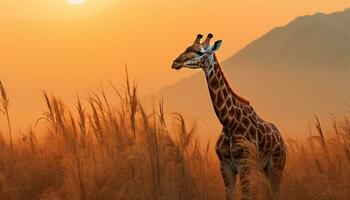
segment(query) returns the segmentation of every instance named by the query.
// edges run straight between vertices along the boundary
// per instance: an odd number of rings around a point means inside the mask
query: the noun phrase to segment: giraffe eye
[[[195,53],[198,54],[200,56],[204,55],[204,52],[199,51]]]

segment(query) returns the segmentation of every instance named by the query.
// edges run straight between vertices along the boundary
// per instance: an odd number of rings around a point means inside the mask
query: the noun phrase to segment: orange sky
[[[151,1],[137,0],[87,0],[86,4],[79,6],[68,5],[64,0],[56,0],[16,1],[0,0],[0,22],[1,26],[0,39],[0,76],[9,90],[13,115],[16,120],[14,127],[24,127],[39,117],[42,110],[40,91],[44,89],[52,91],[69,99],[73,98],[76,92],[83,93],[89,89],[96,88],[110,80],[121,83],[124,73],[124,62],[128,65],[130,73],[134,76],[144,94],[150,93],[189,75],[195,72],[184,70],[175,72],[170,69],[171,62],[179,52],[192,42],[197,33],[204,33],[213,32],[216,39],[223,39],[224,43],[218,56],[222,60],[233,55],[236,51],[274,27],[284,25],[298,16],[323,12],[327,13],[341,10],[350,7],[350,2],[345,0],[264,0],[223,0],[214,2],[207,0],[183,0],[173,1],[155,0]]]

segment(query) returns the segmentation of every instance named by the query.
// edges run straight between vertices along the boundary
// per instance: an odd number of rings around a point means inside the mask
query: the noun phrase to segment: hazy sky
[[[323,12],[328,13],[336,11],[341,11],[350,6],[350,2],[346,0],[241,0],[223,0],[219,1],[201,0],[183,0],[173,1],[155,0],[151,1],[137,0],[87,0],[86,4],[78,6],[68,5],[65,0],[30,0],[22,1],[0,0],[0,24],[1,28],[0,37],[0,78],[8,88],[12,103],[13,116],[17,119],[15,126],[20,127],[35,121],[35,117],[39,117],[42,110],[40,91],[44,89],[52,91],[69,99],[74,97],[76,92],[83,92],[89,89],[98,87],[109,80],[116,82],[123,80],[124,64],[127,64],[131,73],[135,78],[144,94],[157,90],[195,72],[184,70],[176,72],[170,69],[171,62],[183,49],[193,41],[196,34],[212,32],[216,39],[223,39],[224,43],[218,55],[221,60],[230,56],[250,42],[275,27],[284,25],[298,16]]]
[[[116,4],[119,1],[113,0],[87,0],[85,4],[77,6],[73,6],[67,3],[67,0],[23,0],[19,1],[5,0],[0,0],[0,16],[1,16],[0,20],[4,21],[25,20],[67,20],[81,17],[88,16],[101,11]]]

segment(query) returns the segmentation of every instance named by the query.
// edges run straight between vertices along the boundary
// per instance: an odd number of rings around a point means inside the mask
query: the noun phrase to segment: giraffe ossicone
[[[200,42],[204,35],[198,34],[193,44],[190,46],[173,61],[172,68],[178,70],[182,68],[197,69],[202,69],[205,73],[210,96],[216,116],[222,125],[222,129],[215,147],[217,155],[220,161],[220,167],[225,186],[226,200],[234,199],[234,189],[236,181],[236,176],[239,175],[241,181],[242,195],[242,199],[250,199],[251,195],[251,191],[250,184],[248,179],[250,168],[246,161],[249,157],[249,150],[245,147],[246,142],[253,144],[256,148],[260,157],[259,164],[266,174],[270,181],[272,191],[277,194],[286,160],[286,146],[279,131],[275,125],[260,118],[248,101],[241,97],[230,88],[227,78],[226,79],[215,54],[221,47],[222,40],[218,40],[212,45],[209,44],[213,36],[210,32],[203,43]]]

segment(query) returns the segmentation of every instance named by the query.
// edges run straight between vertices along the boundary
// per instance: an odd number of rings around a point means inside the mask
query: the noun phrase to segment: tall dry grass
[[[8,127],[10,144],[11,150],[13,150],[13,143],[12,134],[11,123],[9,113],[9,98],[6,91],[5,87],[4,87],[2,82],[0,80],[0,98],[2,109],[0,109],[0,111],[4,112],[5,113]]]
[[[12,144],[12,134],[8,140],[3,136],[4,132],[1,128],[0,147],[0,199],[10,200],[25,199],[112,199],[123,200],[127,199],[174,200],[188,199],[213,200],[224,198],[224,190],[217,159],[214,153],[214,147],[211,143],[204,144],[199,141],[195,128],[188,127],[182,115],[175,113],[166,113],[162,102],[150,112],[145,111],[138,99],[136,86],[127,79],[125,89],[119,91],[112,85],[119,99],[110,99],[103,89],[91,93],[85,98],[78,96],[74,109],[69,109],[60,98],[44,92],[43,97],[46,107],[46,111],[33,128],[29,128],[26,134],[15,137]],[[300,140],[287,139],[288,156],[279,198],[284,199],[350,199],[350,119],[332,120],[331,131],[325,131],[317,117],[315,125],[317,131]],[[246,144],[252,153],[248,161],[253,169],[250,175],[254,199],[270,199],[271,195],[268,181],[257,164],[258,154],[254,152],[254,145]],[[45,126],[44,130],[36,129],[37,124]],[[236,196],[240,196],[238,181]],[[10,119],[5,116],[5,120],[10,124]]]

